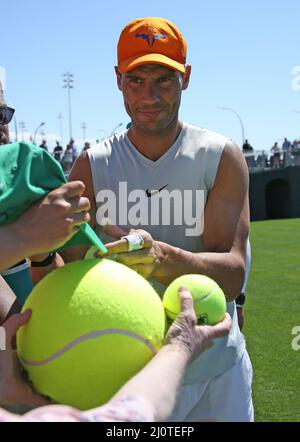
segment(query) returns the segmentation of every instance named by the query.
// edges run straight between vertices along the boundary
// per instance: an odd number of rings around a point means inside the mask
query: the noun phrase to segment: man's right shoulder
[[[193,135],[198,137],[206,141],[207,143],[216,144],[216,143],[224,146],[231,138],[225,135],[209,129],[194,125],[185,122],[185,126],[187,130],[189,135]]]
[[[87,188],[91,187],[92,179],[91,167],[89,158],[88,153],[88,151],[83,151],[77,158],[73,166],[69,175],[69,181],[76,181],[78,180],[83,182]]]
[[[91,146],[91,148],[86,151],[88,155],[90,158],[94,156],[101,155],[106,155],[104,156],[110,155],[113,150],[122,147],[125,142],[126,144],[126,137],[124,132],[119,134],[115,134],[111,137],[107,138],[99,143],[95,143],[95,144]]]

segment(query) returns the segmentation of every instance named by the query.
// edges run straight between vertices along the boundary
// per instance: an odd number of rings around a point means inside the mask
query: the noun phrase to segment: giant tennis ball
[[[174,280],[167,288],[163,297],[163,302],[167,315],[170,319],[174,320],[180,311],[180,299],[178,295],[178,289],[183,286],[189,289],[193,297],[195,310],[199,324],[206,324],[213,325],[223,320],[226,312],[226,300],[223,292],[216,282],[207,276],[196,274],[191,274],[189,275],[184,275]]]
[[[134,271],[123,265],[106,259],[100,260],[93,259],[74,262],[54,271],[45,277],[33,290],[25,304],[23,310],[31,308],[32,315],[27,325],[21,328],[17,335],[17,345],[19,358],[36,390],[58,402],[66,404],[82,409],[92,408],[101,405],[111,398],[122,385],[142,368],[160,348],[165,334],[165,313],[161,300],[155,291],[145,279]]]

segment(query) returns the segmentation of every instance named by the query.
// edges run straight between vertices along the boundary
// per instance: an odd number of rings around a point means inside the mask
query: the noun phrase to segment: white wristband
[[[142,236],[136,233],[133,233],[122,237],[122,239],[126,239],[128,243],[128,250],[129,252],[142,249],[144,244],[144,240]]]

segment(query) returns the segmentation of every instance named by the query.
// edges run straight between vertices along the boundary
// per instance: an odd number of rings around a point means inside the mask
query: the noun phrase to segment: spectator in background
[[[255,157],[253,153],[253,148],[250,144],[246,138],[244,145],[243,143],[243,152],[245,156],[245,159],[247,163],[249,169],[254,168],[256,165],[255,161]]]
[[[256,162],[258,167],[263,168],[269,167],[268,166],[268,158],[264,151],[262,151],[262,152],[258,154]]]
[[[291,151],[292,149],[292,143],[286,138],[285,137],[283,144],[282,142],[283,160],[282,158],[283,167],[285,167],[292,166],[293,162]]]
[[[49,151],[47,144],[47,141],[43,139],[42,142],[42,144],[38,147],[40,147],[46,150],[47,151]]]
[[[88,150],[91,146],[89,142],[85,142],[83,150],[84,151]]]
[[[54,157],[58,162],[61,162],[62,158],[63,151],[63,147],[60,145],[59,141],[56,141],[56,146],[53,151]]]
[[[282,145],[282,150],[285,151],[290,151],[292,146],[291,142],[286,139],[288,138],[284,138],[284,141]]]
[[[293,141],[292,152],[294,160],[294,166],[299,166],[300,164],[300,141],[298,140]]]
[[[77,145],[76,147],[74,139],[71,138],[69,145],[72,150],[72,161],[73,163],[76,159],[78,155],[77,150]]]
[[[292,157],[291,152],[292,146],[291,142],[286,139],[288,138],[284,138],[284,141],[282,145],[283,157],[283,167],[287,167],[292,165]]]
[[[271,149],[271,150],[273,153],[273,155],[271,159],[271,164],[272,168],[280,168],[280,147],[278,146],[278,142],[275,142]]]
[[[62,164],[63,166],[64,171],[68,173],[71,169],[73,164],[73,150],[71,144],[67,145],[64,155]]]
[[[250,144],[246,138],[244,145],[243,143],[243,148],[242,148],[244,153],[253,152],[253,148]]]

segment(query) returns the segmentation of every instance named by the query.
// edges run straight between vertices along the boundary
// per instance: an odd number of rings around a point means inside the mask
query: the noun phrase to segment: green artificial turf
[[[244,333],[254,372],[253,395],[256,421],[300,421],[300,349],[296,351],[292,349],[292,340],[296,337],[291,334],[294,326],[300,326],[300,219],[255,222],[251,223],[250,238],[252,249],[252,255],[251,270],[246,293],[245,318]]]

